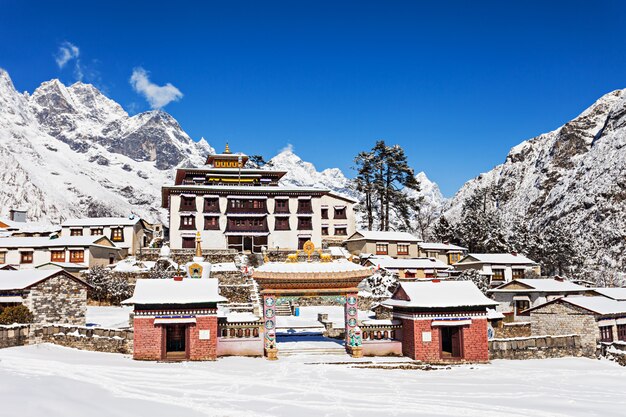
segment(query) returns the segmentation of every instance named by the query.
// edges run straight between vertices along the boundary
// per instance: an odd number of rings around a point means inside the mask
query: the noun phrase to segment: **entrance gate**
[[[354,357],[362,357],[362,346],[360,332],[358,325],[358,292],[357,285],[364,279],[371,275],[371,269],[346,261],[333,261],[328,258],[323,261],[314,262],[310,261],[298,262],[297,257],[290,257],[291,262],[267,262],[254,271],[253,277],[259,284],[263,301],[264,339],[265,355],[269,360],[277,359],[278,351],[276,341],[276,305],[280,302],[297,299],[303,297],[339,297],[344,307],[345,329],[345,341],[346,351]]]

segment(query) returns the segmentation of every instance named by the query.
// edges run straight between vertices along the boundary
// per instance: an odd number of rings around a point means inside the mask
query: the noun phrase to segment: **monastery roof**
[[[132,216],[132,219],[129,215],[129,217],[107,217],[89,218],[69,219],[63,222],[62,225],[64,227],[79,226],[80,227],[99,226],[131,226],[136,224],[141,220],[139,216]]]
[[[93,236],[64,236],[56,238],[44,237],[14,237],[0,238],[0,248],[35,248],[58,247],[81,247],[96,246],[99,240],[104,239],[110,242],[110,241],[106,236],[98,235]],[[120,248],[113,246],[106,246],[112,250],[119,250]]]
[[[514,264],[523,265],[530,264],[535,265],[535,262],[525,256],[520,254],[500,253],[470,253],[458,262],[461,263],[467,264],[474,263],[499,264]]]
[[[626,301],[626,288],[615,287],[617,288],[594,288],[593,291],[605,297],[616,300],[621,301]]]
[[[28,288],[40,282],[50,278],[60,273],[86,286],[90,286],[80,279],[68,273],[58,269],[49,270],[41,269],[25,269],[23,270],[17,270],[13,271],[9,270],[0,270],[0,291],[15,290],[19,290]]]
[[[379,266],[384,269],[451,269],[451,266],[439,260],[432,258],[399,258],[397,259],[389,257],[381,257],[373,256],[366,260],[376,266]]]
[[[418,246],[423,249],[428,250],[436,250],[459,251],[467,251],[468,249],[464,247],[459,246],[447,243],[427,242],[418,242]]]
[[[605,296],[568,296],[551,301],[532,308],[526,311],[534,311],[548,304],[559,302],[564,302],[584,309],[596,314],[603,315],[622,314],[626,313],[626,301],[619,301],[604,297]]]
[[[374,241],[381,241],[385,242],[389,241],[412,242],[416,242],[419,240],[414,236],[407,232],[383,231],[367,231],[364,230],[356,232],[345,241],[357,241],[361,240]]]
[[[586,287],[576,284],[566,280],[561,280],[550,278],[540,278],[538,279],[516,279],[504,284],[503,284],[492,290],[489,292],[568,292],[589,291]],[[509,288],[514,283],[519,283],[529,288],[529,289]]]
[[[186,278],[179,281],[172,279],[141,279],[137,280],[134,292],[132,297],[122,302],[124,304],[190,304],[215,303],[227,301],[227,299],[219,295],[218,284],[218,279],[196,279]]]
[[[498,303],[486,297],[472,281],[420,281],[418,282],[401,282],[398,288],[390,300],[383,302],[384,305],[403,307],[426,308],[446,308],[469,307],[487,307],[496,306]],[[408,300],[396,298],[403,292],[407,295]]]

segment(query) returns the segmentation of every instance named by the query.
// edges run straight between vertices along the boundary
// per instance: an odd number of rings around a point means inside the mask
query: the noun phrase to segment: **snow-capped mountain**
[[[601,265],[610,268],[623,265],[623,255],[626,245],[626,90],[617,90],[603,96],[576,118],[558,129],[523,142],[511,149],[504,163],[466,183],[450,202],[446,215],[452,221],[460,217],[463,202],[480,187],[494,187],[500,194],[498,206],[506,226],[510,228],[514,221],[522,220],[533,226],[540,228],[554,222],[574,235],[581,252],[588,264]]]
[[[204,141],[194,142],[170,115],[161,111],[146,112],[131,117],[116,103],[106,97],[92,85],[77,83],[67,87],[57,80],[43,83],[32,95],[16,91],[7,72],[0,69],[0,180],[4,186],[0,189],[0,214],[5,216],[10,208],[25,207],[31,220],[59,221],[69,217],[83,216],[126,215],[132,212],[153,220],[165,220],[164,213],[160,208],[160,187],[172,181],[174,167],[185,164],[200,165],[213,149]]]

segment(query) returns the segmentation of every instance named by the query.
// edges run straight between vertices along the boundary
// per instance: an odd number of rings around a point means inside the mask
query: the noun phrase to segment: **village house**
[[[62,270],[32,270],[0,271],[0,309],[7,306],[22,305],[26,306],[33,315],[33,321],[35,325],[54,324],[68,324],[85,326],[86,320],[87,292],[89,285],[77,277]]]
[[[367,255],[386,255],[395,258],[414,258],[418,257],[418,238],[407,232],[379,231],[366,231],[362,230],[354,233],[343,243],[348,251],[354,255],[360,256]]]
[[[128,305],[134,305],[134,343],[133,358],[139,360],[213,360],[217,359],[218,325],[217,303],[228,301],[218,293],[218,279],[186,278],[178,277],[173,279],[141,279],[137,281],[132,297],[122,303]]]
[[[489,276],[491,286],[494,287],[510,281],[514,279],[526,278],[527,273],[531,273],[537,276],[541,275],[540,267],[537,263],[526,257],[520,254],[514,253],[492,253],[486,254],[470,253],[454,264],[454,268],[459,271],[462,271],[471,269],[478,270],[480,274]]]
[[[60,233],[60,226],[37,222],[27,222],[26,211],[20,210],[10,210],[10,214],[8,219],[0,218],[0,238],[7,237],[42,237],[54,235]]]
[[[608,343],[619,341],[626,342],[626,301],[619,301],[602,296],[569,296],[556,299],[532,308],[528,312],[530,318],[532,335],[563,335],[576,334],[581,336],[581,342],[588,356],[594,356],[597,343],[601,342]]]
[[[450,265],[454,264],[467,254],[468,249],[467,248],[451,244],[448,242],[439,243],[435,242],[418,242],[418,257],[433,258],[437,259]]]
[[[609,288],[595,288],[590,292],[594,295],[600,295],[614,300],[621,301],[626,301],[626,287],[611,287]]]
[[[452,267],[438,259],[430,258],[417,258],[413,259],[409,258],[392,258],[388,256],[371,256],[366,259],[363,264],[369,266],[387,271],[396,275],[402,280],[428,279],[439,278],[447,278],[452,270]]]
[[[147,222],[135,215],[131,215],[128,217],[112,217],[69,219],[62,223],[61,228],[61,237],[78,236],[106,236],[119,248],[123,250],[122,257],[129,255],[133,256],[139,253],[140,248],[147,247],[151,241],[153,236],[153,231]]]
[[[471,281],[446,281],[434,280],[420,282],[401,282],[391,298],[382,303],[393,308],[393,318],[402,321],[403,354],[415,360],[430,362],[487,362],[489,358],[487,308],[498,304],[484,295]]]
[[[4,265],[11,265],[16,266],[20,269],[30,269],[51,263],[60,268],[90,268],[97,265],[106,265],[114,263],[121,258],[121,249],[117,247],[105,236],[68,236],[55,238],[43,237],[18,237],[0,238],[0,268]]]
[[[279,181],[287,172],[245,167],[249,157],[243,154],[232,154],[228,146],[223,153],[208,156],[205,167],[195,168],[179,168],[176,172],[174,185],[162,187],[162,207],[169,209],[170,226],[169,233],[171,249],[194,249],[196,232],[200,231],[202,240],[209,249],[230,249],[260,253],[264,249],[301,249],[305,242],[310,240],[318,247],[325,245],[340,245],[355,229],[354,205],[356,201],[321,188],[280,185]]]
[[[589,292],[589,289],[561,278],[521,279],[513,280],[488,291],[499,304],[496,310],[513,320],[528,321],[529,316],[526,310],[557,298],[574,295],[582,295]]]

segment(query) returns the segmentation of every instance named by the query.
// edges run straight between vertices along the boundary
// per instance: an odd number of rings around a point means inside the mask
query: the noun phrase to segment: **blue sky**
[[[502,162],[510,148],[523,140],[556,128],[574,117],[603,94],[626,86],[626,5],[617,1],[519,2],[390,2],[257,1],[185,2],[35,2],[3,0],[0,17],[0,66],[8,70],[18,90],[32,91],[42,82],[56,77],[69,84],[82,74],[83,81],[94,83],[131,113],[150,110],[149,101],[130,84],[131,73],[139,67],[146,71],[135,86],[150,95],[154,106],[163,105],[195,140],[203,136],[219,150],[227,140],[234,150],[270,157],[290,143],[303,159],[313,162],[319,169],[338,166],[351,176],[352,159],[357,152],[370,148],[378,138],[403,146],[415,171],[424,170],[449,197],[466,181]],[[68,61],[60,68],[60,48],[66,48]],[[169,83],[171,88],[154,90]]]

